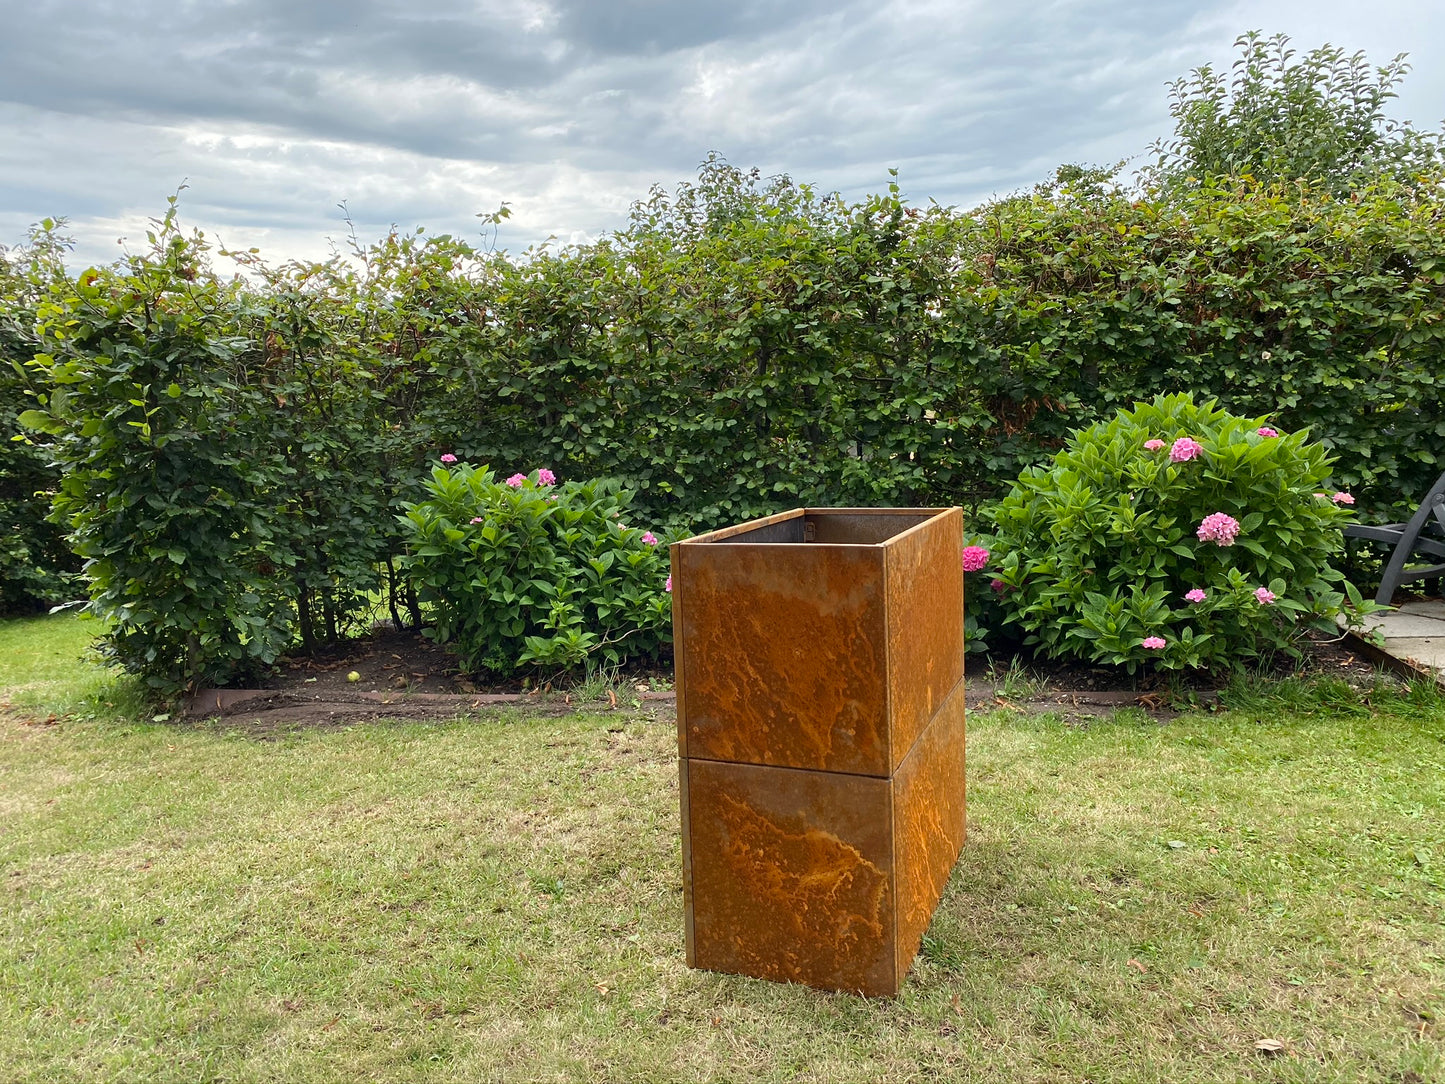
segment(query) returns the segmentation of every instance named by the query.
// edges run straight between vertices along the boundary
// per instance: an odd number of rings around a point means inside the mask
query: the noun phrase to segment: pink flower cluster
[[[1177,463],[1189,461],[1196,458],[1203,454],[1203,446],[1192,438],[1182,437],[1176,440],[1171,447],[1169,454],[1170,460]]]
[[[672,593],[673,588],[672,585],[672,576],[669,574],[665,581],[664,588],[665,592]]]
[[[448,453],[440,455],[440,461],[444,464],[452,464],[457,462],[457,458],[454,454]]]
[[[641,537],[641,541],[648,545],[654,546],[658,544],[658,539],[651,531],[645,531]]]
[[[974,572],[982,570],[987,564],[990,556],[990,551],[983,547],[971,545],[963,548],[962,553],[962,567],[965,572]]]
[[[1204,518],[1197,530],[1197,537],[1202,541],[1211,541],[1222,547],[1231,545],[1241,530],[1239,522],[1225,513],[1214,513]]]
[[[1258,435],[1264,438],[1278,438],[1279,432],[1273,428],[1265,425],[1257,430]]]
[[[1254,596],[1259,603],[1263,605],[1273,604],[1276,600],[1276,595],[1263,586],[1253,592]],[[1199,588],[1194,588],[1184,594],[1184,598],[1192,603],[1204,602],[1207,597],[1206,592]],[[1145,646],[1149,646],[1146,640]]]
[[[1142,639],[1142,646],[1147,649],[1154,650],[1163,649],[1168,644],[1164,638],[1156,636],[1152,636]]]
[[[551,486],[555,484],[556,478],[553,472],[546,468],[540,468],[536,471],[538,478],[537,483],[539,487]],[[519,472],[507,478],[505,484],[514,488],[521,488],[528,480],[527,476]]]
[[[1354,505],[1355,499],[1349,492],[1337,492],[1332,495],[1331,499],[1334,503],[1342,505]]]
[[[1144,443],[1143,448],[1147,451],[1156,451],[1165,447],[1165,441],[1158,439],[1150,439]]]

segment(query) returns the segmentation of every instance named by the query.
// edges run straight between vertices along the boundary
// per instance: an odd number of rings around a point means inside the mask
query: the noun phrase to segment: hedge
[[[1341,199],[1303,185],[1212,184],[1164,198],[1096,184],[1056,184],[968,212],[906,203],[897,188],[855,203],[709,159],[696,182],[639,202],[626,229],[587,245],[504,257],[444,236],[393,234],[347,261],[272,267],[245,253],[246,277],[222,279],[203,238],[183,235],[170,208],[147,255],[56,283],[38,318],[43,350],[33,370],[51,389],[26,419],[51,437],[68,474],[58,514],[93,565],[95,608],[115,619],[112,646],[163,691],[261,668],[292,641],[321,642],[367,624],[379,595],[399,623],[422,617],[395,566],[402,549],[396,517],[443,452],[508,473],[545,463],[563,479],[624,478],[649,522],[699,530],[800,504],[979,504],[1060,447],[1071,431],[1159,393],[1190,391],[1233,412],[1312,432],[1336,458],[1335,483],[1355,493],[1364,520],[1396,515],[1436,477],[1445,421],[1437,380],[1445,303],[1440,197],[1433,186],[1380,183]]]

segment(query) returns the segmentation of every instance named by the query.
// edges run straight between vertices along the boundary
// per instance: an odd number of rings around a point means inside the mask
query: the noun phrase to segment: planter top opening
[[[825,509],[800,508],[701,535],[689,540],[684,544],[794,544],[799,543],[844,546],[878,546],[890,543],[948,510],[940,508],[910,509],[829,508]]]

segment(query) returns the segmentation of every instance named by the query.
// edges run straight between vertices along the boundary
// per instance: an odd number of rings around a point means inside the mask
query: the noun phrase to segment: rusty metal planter
[[[687,958],[690,966],[870,994],[894,994],[905,977],[965,835],[962,517],[959,509],[799,509],[676,543],[671,549],[681,784]]]

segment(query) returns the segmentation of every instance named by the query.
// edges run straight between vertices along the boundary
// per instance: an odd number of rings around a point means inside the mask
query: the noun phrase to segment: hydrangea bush
[[[1329,562],[1342,547],[1341,527],[1351,518],[1352,497],[1328,486],[1330,459],[1304,432],[1282,433],[1261,419],[1247,420],[1183,395],[1162,396],[1074,434],[1048,467],[1027,469],[992,514],[995,525],[989,576],[1007,619],[1024,629],[1027,642],[1045,655],[1124,665],[1131,672],[1144,663],[1167,669],[1232,665],[1277,651],[1298,655],[1297,640],[1309,626],[1331,629],[1341,612],[1353,620],[1372,608]]]
[[[425,483],[427,498],[407,505],[401,519],[408,541],[406,565],[433,622],[428,632],[437,641],[450,644],[470,670],[506,675],[528,665],[549,668],[609,665],[658,656],[672,639],[667,546],[652,532],[629,523],[631,495],[609,480],[558,484],[552,472],[544,468],[498,481],[491,469],[474,468],[446,454]]]
[[[961,562],[965,577],[965,616],[964,631],[965,653],[980,654],[999,649],[1001,636],[1005,640],[1009,631],[1003,624],[1003,614],[998,598],[997,581],[990,570],[992,558],[991,548],[997,546],[991,536],[970,528],[967,537],[969,544],[962,549]]]

